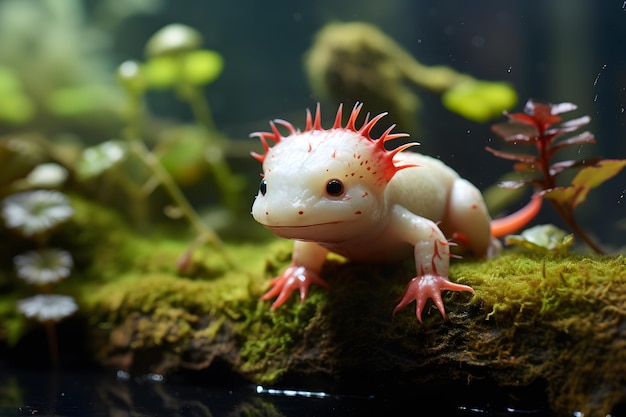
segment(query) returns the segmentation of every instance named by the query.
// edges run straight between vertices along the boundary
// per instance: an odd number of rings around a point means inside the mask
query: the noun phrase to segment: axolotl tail
[[[516,232],[521,229],[533,219],[539,212],[541,208],[543,199],[540,195],[534,194],[530,201],[530,202],[519,210],[511,214],[501,218],[495,219],[491,221],[491,234],[493,237],[500,238]]]

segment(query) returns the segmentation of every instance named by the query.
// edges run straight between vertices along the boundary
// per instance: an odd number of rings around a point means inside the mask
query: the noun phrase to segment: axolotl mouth
[[[263,224],[263,226],[279,237],[290,239],[317,241],[335,241],[342,240],[342,232],[335,226],[344,222],[340,221],[332,221],[334,222],[319,223],[307,225],[282,225],[278,226],[274,225]]]

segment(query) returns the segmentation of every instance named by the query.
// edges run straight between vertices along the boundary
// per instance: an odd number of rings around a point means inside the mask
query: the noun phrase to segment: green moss
[[[520,251],[507,251],[500,256],[487,261],[453,262],[450,273],[455,279],[472,285],[477,292],[471,303],[489,310],[486,319],[500,319],[512,315],[518,320],[526,320],[530,317],[538,315],[544,319],[555,319],[567,317],[597,308],[593,303],[598,300],[606,299],[612,286],[624,286],[626,278],[626,262],[624,257],[594,256],[567,254],[554,256]]]

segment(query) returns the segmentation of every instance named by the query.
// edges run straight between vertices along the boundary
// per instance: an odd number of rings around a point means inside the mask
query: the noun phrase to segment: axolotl
[[[388,262],[414,256],[417,275],[409,281],[404,294],[395,308],[393,314],[415,300],[417,320],[422,321],[422,310],[431,298],[445,319],[445,311],[441,293],[445,290],[474,292],[471,287],[449,281],[448,275],[452,236],[457,237],[458,244],[475,256],[485,258],[495,255],[501,246],[497,238],[521,228],[536,215],[541,205],[541,198],[533,197],[525,207],[502,219],[491,220],[481,191],[438,159],[410,151],[401,152],[418,143],[407,143],[388,151],[386,145],[389,141],[408,136],[404,133],[393,133],[394,124],[377,139],[371,137],[372,129],[386,113],[371,118],[367,115],[362,125],[357,128],[357,119],[364,104],[356,103],[345,126],[342,126],[342,105],[338,109],[333,126],[329,130],[322,127],[319,103],[314,117],[307,109],[305,130],[301,131],[285,120],[277,119],[270,123],[272,132],[256,132],[250,135],[259,137],[264,149],[262,154],[252,153],[253,157],[262,162],[262,179],[252,207],[253,218],[280,238],[295,239],[291,263],[281,275],[270,281],[270,289],[261,298],[265,300],[276,298],[270,309],[275,309],[285,303],[293,291],[299,291],[301,301],[305,301],[311,284],[329,287],[320,274],[328,253],[333,252],[356,262]]]

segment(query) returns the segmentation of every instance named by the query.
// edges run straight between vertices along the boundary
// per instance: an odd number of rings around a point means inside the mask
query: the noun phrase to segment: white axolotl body
[[[428,298],[432,299],[445,316],[441,292],[445,290],[474,292],[469,286],[452,283],[447,279],[450,254],[449,236],[460,236],[464,246],[476,256],[487,257],[499,251],[499,242],[493,237],[491,220],[480,191],[439,160],[413,152],[400,152],[414,143],[388,151],[384,145],[387,141],[408,135],[391,133],[393,126],[375,140],[370,138],[370,130],[385,114],[366,120],[360,130],[354,126],[362,104],[356,104],[345,128],[341,126],[341,106],[332,129],[325,130],[321,126],[319,107],[314,120],[307,111],[307,126],[303,132],[298,131],[289,123],[279,119],[271,124],[273,133],[257,133],[266,149],[264,155],[252,154],[263,163],[263,179],[252,208],[253,217],[277,236],[295,240],[292,263],[282,275],[271,281],[272,288],[264,295],[264,299],[277,297],[272,308],[282,305],[293,291],[299,290],[301,299],[305,300],[310,283],[327,286],[319,275],[329,250],[357,262],[386,262],[414,256],[417,276],[409,282],[405,294],[394,312],[416,300],[416,316],[421,322],[421,313]],[[290,135],[282,136],[274,123],[287,127]],[[266,139],[275,141],[271,148]]]

